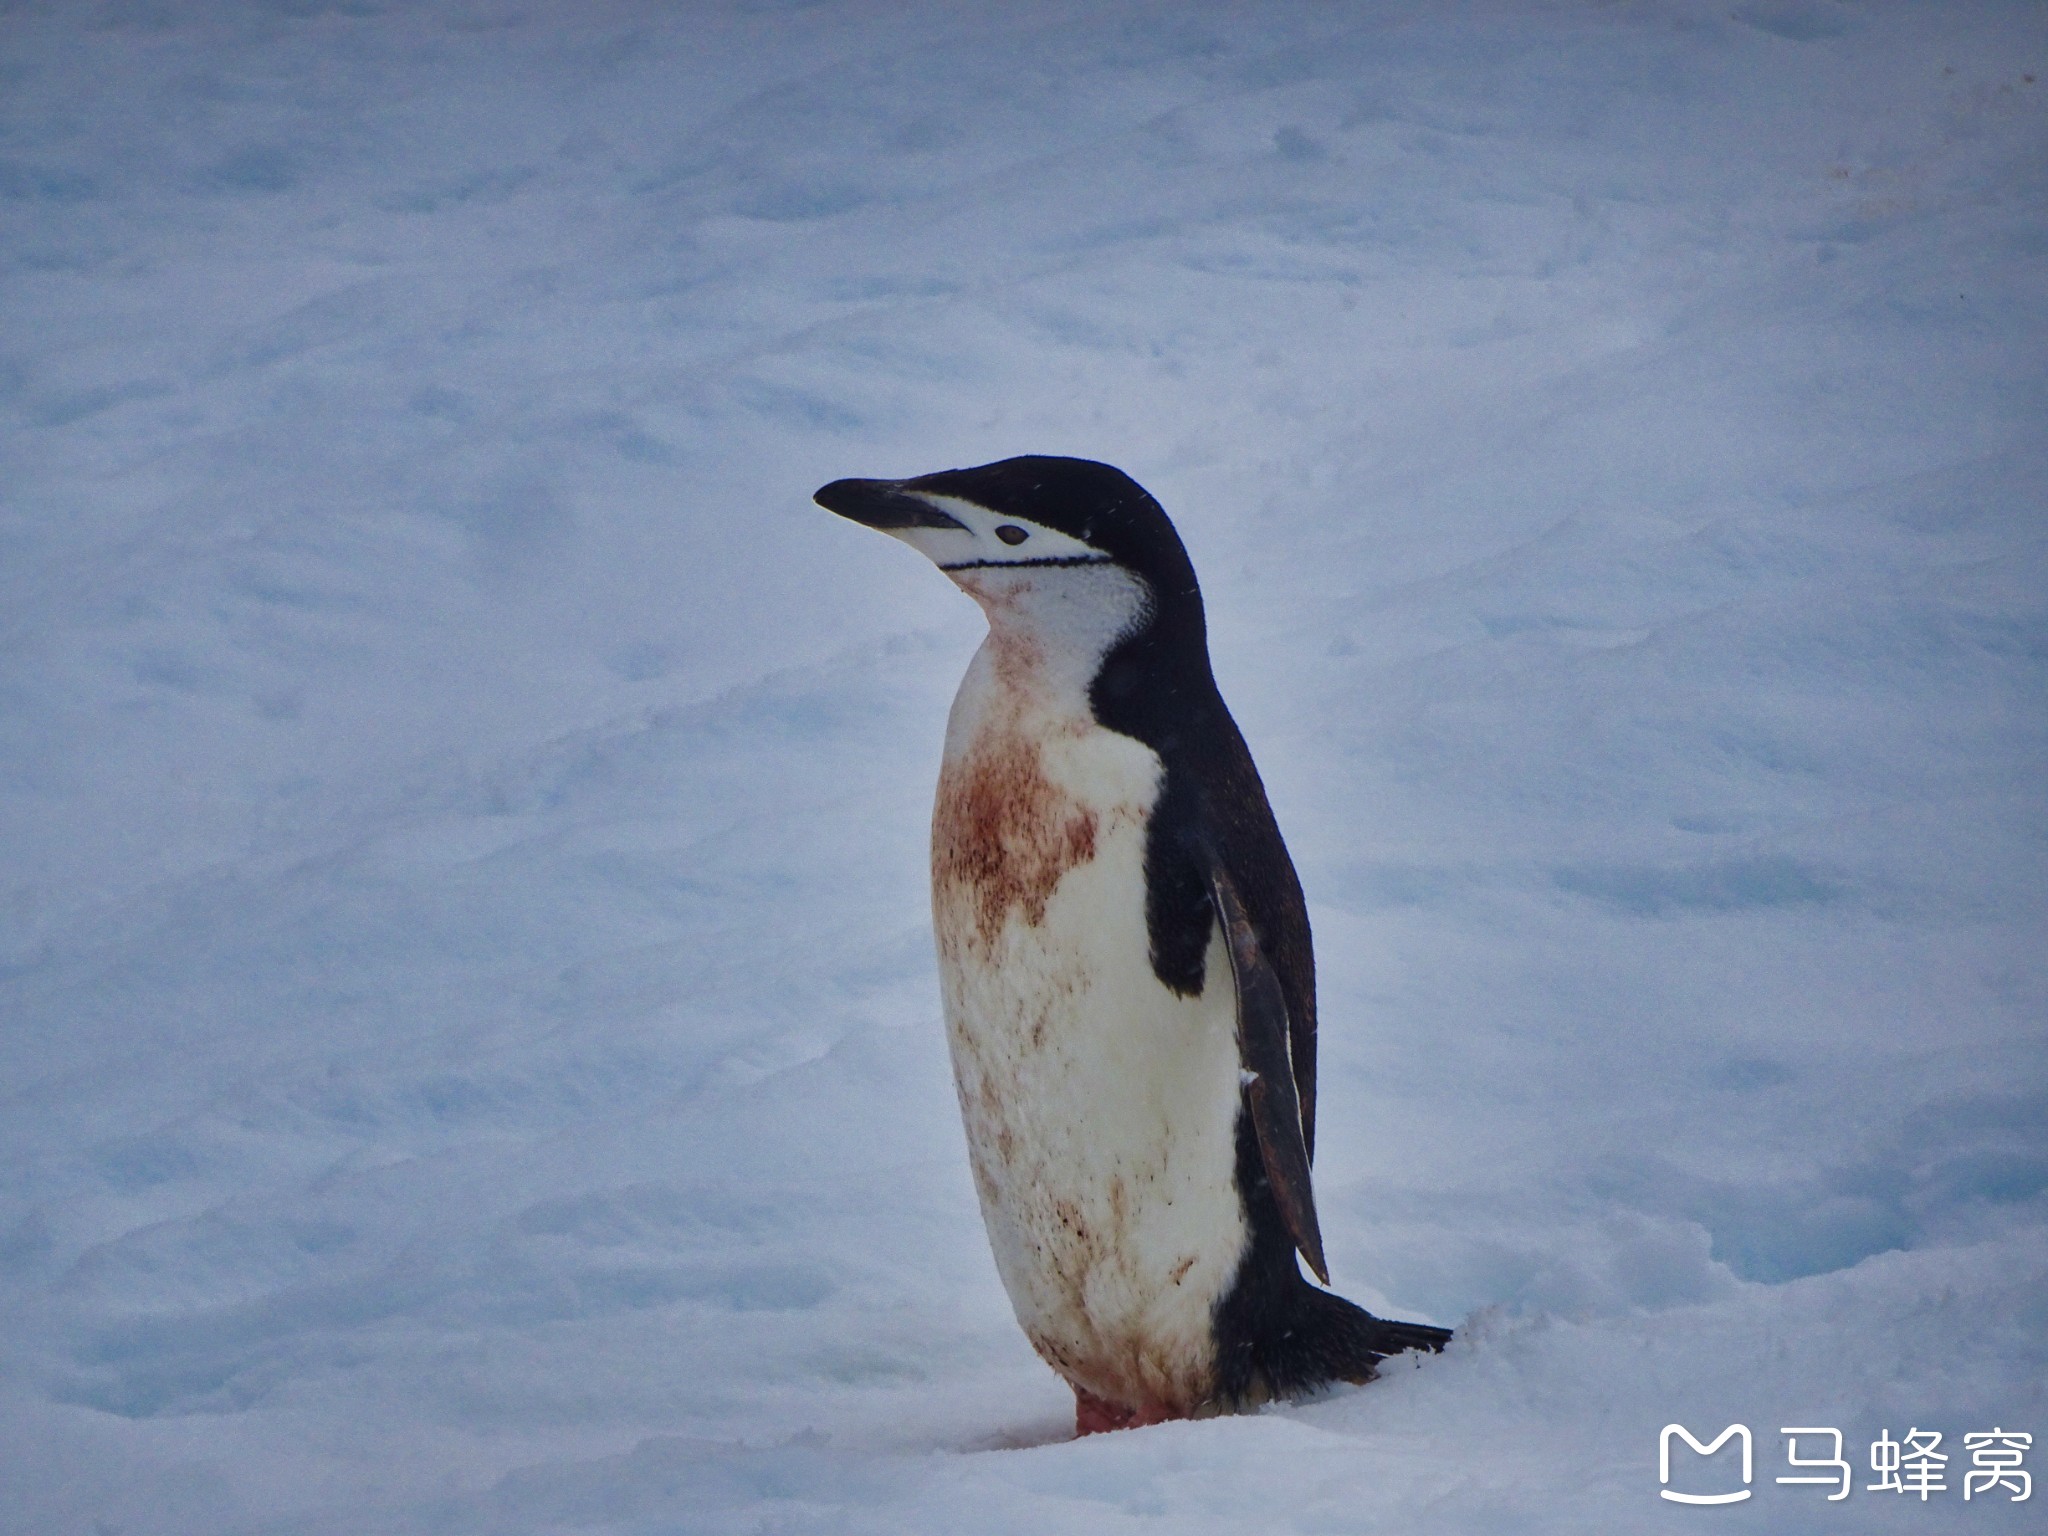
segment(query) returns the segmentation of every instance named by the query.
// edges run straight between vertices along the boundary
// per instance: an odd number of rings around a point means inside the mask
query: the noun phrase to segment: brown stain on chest
[[[1094,811],[1075,802],[1045,774],[1041,741],[1014,710],[988,723],[962,758],[942,768],[934,814],[933,869],[935,887],[964,902],[982,945],[993,948],[1013,911],[1029,926],[1041,925],[1053,890],[1070,869],[1093,860],[1097,852],[1098,819]],[[1035,659],[1027,645],[998,645],[994,658],[998,686],[1006,692],[1023,688]]]

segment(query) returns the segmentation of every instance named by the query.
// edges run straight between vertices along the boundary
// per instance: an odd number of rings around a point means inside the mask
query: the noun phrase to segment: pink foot
[[[1076,1402],[1076,1438],[1095,1433],[1154,1425],[1182,1416],[1156,1404],[1135,1408],[1103,1399],[1078,1387],[1074,1387]]]

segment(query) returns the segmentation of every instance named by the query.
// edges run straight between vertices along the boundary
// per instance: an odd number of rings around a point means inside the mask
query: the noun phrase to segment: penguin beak
[[[860,479],[842,479],[831,482],[814,493],[813,500],[826,509],[868,527],[885,532],[914,528],[946,528],[967,531],[965,524],[901,488],[902,482]]]

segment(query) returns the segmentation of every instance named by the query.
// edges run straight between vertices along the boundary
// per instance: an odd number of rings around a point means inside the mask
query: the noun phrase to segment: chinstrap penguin
[[[1210,673],[1202,598],[1186,551],[1159,503],[1119,470],[1093,461],[1032,456],[901,480],[840,479],[814,493],[820,506],[911,544],[981,604],[990,626],[951,706],[932,828],[933,907],[946,1026],[977,1190],[999,1273],[1029,1342],[1074,1388],[1079,1433],[1240,1410],[1337,1381],[1366,1382],[1389,1354],[1444,1346],[1448,1330],[1380,1319],[1302,1277],[1297,1253],[1328,1283],[1310,1180],[1315,1120],[1315,993],[1310,931],[1302,891],[1252,760]]]

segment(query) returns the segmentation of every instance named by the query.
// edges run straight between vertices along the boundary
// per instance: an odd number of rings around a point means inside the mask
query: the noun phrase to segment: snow
[[[0,1528],[39,1533],[1531,1531],[2032,1529],[2032,1506],[1960,1494],[1967,1431],[2048,1431],[2048,965],[2044,965],[2048,15],[2031,3],[1219,4],[587,3],[49,2],[0,14]],[[1373,1309],[1462,1329],[1448,1354],[1304,1405],[1070,1442],[1071,1400],[1018,1335],[982,1237],[943,1053],[922,866],[944,712],[980,620],[918,557],[808,504],[828,478],[916,473],[1023,452],[1081,453],[1128,468],[1174,513],[1205,580],[1219,677],[1258,758],[1310,893],[1325,999],[1318,1198],[1336,1286]],[[1711,1512],[1657,1499],[1657,1431],[1754,1429],[1755,1497]],[[1845,1508],[1778,1484],[1785,1424],[1841,1427],[1859,1484]],[[1929,1501],[1864,1490],[1870,1439],[1943,1429],[1949,1488]]]

